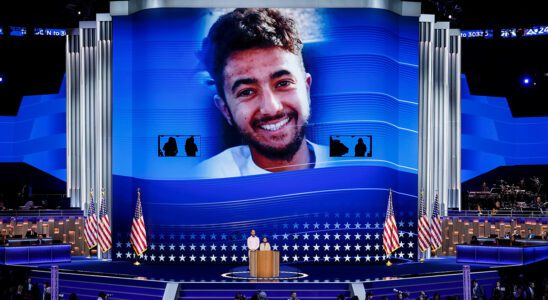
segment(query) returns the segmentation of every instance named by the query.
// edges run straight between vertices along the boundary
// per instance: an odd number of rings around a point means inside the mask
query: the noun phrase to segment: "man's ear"
[[[230,126],[233,126],[232,121],[231,115],[228,107],[226,102],[223,98],[216,94],[214,97],[214,101],[217,108],[218,108],[225,118]]]
[[[308,73],[305,74],[306,84],[308,92],[310,92],[310,90],[312,82],[312,76]]]
[[[311,101],[310,93],[312,81],[312,77],[309,73],[305,73],[305,79],[306,85],[308,96],[309,106]]]

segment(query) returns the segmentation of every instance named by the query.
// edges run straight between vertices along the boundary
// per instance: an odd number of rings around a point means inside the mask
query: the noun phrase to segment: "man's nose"
[[[277,114],[283,110],[283,106],[280,100],[270,89],[266,89],[263,94],[263,98],[261,104],[260,111],[262,115],[268,115],[273,116]]]

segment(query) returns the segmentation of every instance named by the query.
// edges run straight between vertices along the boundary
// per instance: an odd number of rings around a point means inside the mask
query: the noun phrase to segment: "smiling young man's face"
[[[271,159],[289,160],[300,147],[304,140],[304,126],[308,120],[310,113],[310,102],[309,94],[311,82],[311,76],[304,71],[300,57],[290,52],[277,47],[257,48],[232,53],[227,59],[223,74],[223,85],[225,100],[216,95],[216,104],[230,124],[237,127],[239,131],[246,139],[252,149]]]

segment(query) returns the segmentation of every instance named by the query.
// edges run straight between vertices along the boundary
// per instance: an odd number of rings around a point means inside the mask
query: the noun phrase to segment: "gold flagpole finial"
[[[140,199],[141,194],[140,189],[139,187],[137,190],[138,198]]]

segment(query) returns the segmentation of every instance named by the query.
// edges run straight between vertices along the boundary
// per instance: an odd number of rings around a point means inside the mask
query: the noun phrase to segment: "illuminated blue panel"
[[[479,38],[488,39],[492,39],[493,37],[493,32],[492,28],[487,30],[461,30],[461,37],[463,38],[470,39]]]
[[[501,97],[478,96],[470,94],[466,78],[463,74],[462,82],[462,182],[466,181],[500,166],[525,165],[539,165],[548,164],[548,117],[513,118],[507,100]]]
[[[46,263],[71,262],[71,244],[54,244],[52,245],[40,245],[18,246],[0,246],[0,264],[9,265],[29,264]]]
[[[49,36],[66,36],[66,30],[64,29],[44,28],[34,28],[34,35]]]
[[[524,36],[531,36],[548,35],[548,25],[543,25],[541,26],[535,26],[530,28],[526,28],[524,32]]]
[[[513,247],[507,246],[492,246],[470,245],[456,245],[456,258],[458,263],[480,263],[487,264],[510,265],[524,265],[544,260],[548,258],[548,245],[542,246]]]
[[[0,145],[0,162],[25,162],[62,180],[66,180],[66,102],[65,81],[63,80],[58,94],[29,96],[24,96],[17,115],[12,117],[0,116]]]
[[[19,37],[24,36],[27,34],[26,29],[25,27],[14,26],[10,26],[10,36],[15,36]]]

